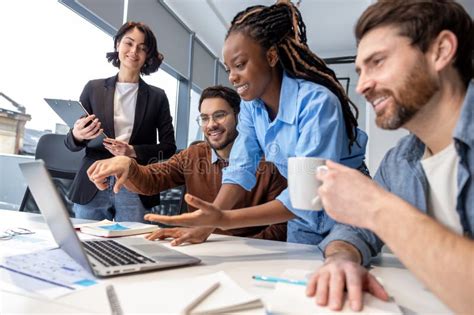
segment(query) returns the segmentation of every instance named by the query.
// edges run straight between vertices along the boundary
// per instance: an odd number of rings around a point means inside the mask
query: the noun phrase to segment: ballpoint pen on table
[[[111,314],[114,315],[122,315],[124,314],[120,305],[117,295],[113,286],[114,285],[107,285],[106,290],[106,292],[109,303],[111,310]]]
[[[307,284],[307,280],[302,280],[292,279],[277,277],[267,276],[259,275],[255,275],[251,277],[255,280],[269,282],[276,283],[280,282],[281,283],[286,283],[290,284],[306,286]]]

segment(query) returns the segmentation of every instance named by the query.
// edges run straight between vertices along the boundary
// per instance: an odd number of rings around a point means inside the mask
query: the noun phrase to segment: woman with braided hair
[[[324,250],[326,245],[323,240],[329,233],[335,222],[322,211],[306,211],[292,208],[287,190],[283,191],[276,200],[250,208],[231,210],[235,202],[246,190],[250,190],[255,184],[255,175],[258,163],[263,155],[267,161],[273,162],[283,176],[288,177],[288,158],[295,156],[324,158],[367,172],[364,162],[367,135],[357,128],[357,120],[351,109],[357,110],[348,98],[332,70],[308,48],[306,41],[306,29],[299,10],[289,1],[280,1],[271,6],[252,6],[236,15],[227,34],[223,50],[223,55],[230,82],[236,89],[242,99],[238,128],[239,134],[232,149],[228,166],[223,172],[223,184],[218,195],[212,204],[186,194],[186,202],[199,209],[195,212],[172,217],[153,215],[147,215],[145,219],[170,224],[197,226],[196,233],[201,233],[203,242],[216,227],[226,229],[288,221],[287,241],[292,242],[319,245]],[[217,132],[208,137],[220,137]]]

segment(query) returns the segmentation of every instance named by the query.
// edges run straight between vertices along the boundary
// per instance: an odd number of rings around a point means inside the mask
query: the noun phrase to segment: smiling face
[[[236,124],[237,126],[236,116],[231,106],[222,98],[217,97],[215,98],[208,98],[203,100],[201,104],[201,109],[200,113],[201,117],[206,117],[210,118],[214,116],[221,116],[218,114],[226,114],[221,121],[216,121],[213,119],[209,119],[208,124],[201,127],[206,140],[214,150],[222,150],[233,143],[233,142],[237,136]]]
[[[403,126],[413,118],[433,97],[439,89],[439,83],[426,55],[421,52],[417,47],[412,46],[409,38],[398,34],[398,29],[392,26],[381,26],[370,31],[360,40],[356,62],[356,71],[360,74],[357,90],[362,95],[373,105],[376,115],[376,124],[383,129],[396,129]]]
[[[228,79],[235,88],[242,99],[247,101],[259,98],[263,99],[270,89],[270,87],[277,78],[275,66],[276,60],[273,62],[261,45],[250,37],[241,32],[233,32],[227,38],[224,44],[223,53],[224,63],[229,75]]]
[[[145,44],[145,35],[136,27],[124,34],[117,46],[118,55],[120,62],[120,68],[126,68],[134,72],[139,72],[146,60],[147,54],[147,48]]]

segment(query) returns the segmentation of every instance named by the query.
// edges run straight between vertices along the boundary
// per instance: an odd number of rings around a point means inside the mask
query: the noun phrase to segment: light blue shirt
[[[387,153],[380,165],[374,179],[381,187],[403,199],[421,211],[427,214],[427,204],[429,189],[429,185],[421,163],[425,149],[425,144],[414,135],[410,134],[400,140],[398,144]],[[464,235],[470,239],[474,239],[474,182],[473,178],[474,168],[474,81],[470,81],[459,119],[452,135],[456,151],[459,157],[457,176],[457,189],[456,210],[459,215]],[[364,265],[368,265],[372,256],[378,255],[384,243],[373,233],[367,230],[337,223],[329,235],[320,245],[322,252],[332,241],[341,240],[353,244],[361,254]],[[404,222],[398,222],[396,217],[393,217],[394,223],[402,226]]]
[[[275,119],[271,121],[267,110],[262,100],[242,101],[237,129],[239,134],[232,148],[229,161],[229,166],[223,170],[223,184],[237,184],[247,190],[251,190],[256,183],[256,171],[260,160],[263,154],[266,160],[274,163],[282,175],[287,178],[288,158],[296,156],[302,157],[306,156],[330,159],[354,168],[360,167],[364,160],[367,137],[363,131],[357,129],[357,143],[352,145],[350,153],[348,148],[349,143],[344,122],[342,110],[339,100],[329,89],[307,80],[290,78],[285,72],[283,77],[280,95],[279,110]],[[287,188],[276,198],[298,217],[288,222],[288,241],[309,244],[318,244],[328,233],[335,222],[322,211],[307,211],[294,209],[291,205]]]
[[[211,163],[214,164],[218,162],[218,161],[223,158],[218,157],[220,156],[216,153],[215,149],[211,148]]]

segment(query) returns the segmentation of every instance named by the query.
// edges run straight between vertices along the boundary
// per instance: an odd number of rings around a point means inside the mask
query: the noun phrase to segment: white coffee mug
[[[304,210],[311,210],[315,211],[322,210],[322,203],[320,198],[318,195],[318,189],[322,182],[316,179],[316,172],[320,169],[328,169],[325,165],[326,161],[325,159],[313,157],[290,157],[288,161],[288,182],[291,204],[295,209]]]

